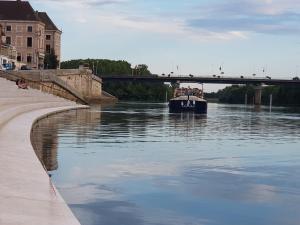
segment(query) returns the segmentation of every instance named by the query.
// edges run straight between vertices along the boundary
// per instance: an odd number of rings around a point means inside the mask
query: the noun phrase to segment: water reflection
[[[83,225],[96,225],[100,224],[111,225],[139,225],[210,224],[217,225],[230,224],[234,225],[249,224],[297,224],[300,220],[299,210],[300,200],[300,112],[293,109],[273,107],[272,112],[266,107],[261,107],[260,111],[241,105],[226,105],[210,104],[207,116],[191,114],[169,114],[167,104],[121,103],[116,105],[103,107],[95,106],[90,110],[80,110],[56,115],[39,122],[33,130],[32,136],[39,156],[53,175],[54,182]]]
[[[35,124],[34,125],[31,134],[31,141],[36,153],[36,154],[41,162],[45,167],[48,171],[58,170],[57,154],[58,148],[58,137],[57,124],[55,120],[53,124],[53,121],[48,118],[42,120]],[[45,127],[49,128],[49,133],[44,132]]]
[[[42,163],[48,171],[53,171],[58,169],[57,155],[58,147],[58,141],[61,130],[68,129],[72,129],[72,134],[74,135],[75,139],[74,145],[79,145],[85,142],[89,135],[101,120],[101,107],[97,106],[98,111],[95,113],[91,113],[90,110],[84,109],[73,110],[63,114],[59,114],[55,116],[47,117],[41,120],[34,124],[31,134],[31,138],[32,144],[38,157]]]

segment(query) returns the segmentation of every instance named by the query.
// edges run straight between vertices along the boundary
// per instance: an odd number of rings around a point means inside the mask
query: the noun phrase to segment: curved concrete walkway
[[[85,107],[58,97],[43,93],[37,90],[24,90],[18,89],[14,83],[0,78],[0,225],[79,225],[78,221],[74,216],[60,195],[52,184],[45,170],[35,154],[30,141],[30,134],[32,125],[37,119],[53,112]]]

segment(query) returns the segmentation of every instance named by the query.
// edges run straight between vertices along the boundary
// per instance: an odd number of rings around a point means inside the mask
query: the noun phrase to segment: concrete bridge
[[[135,76],[129,75],[101,75],[103,82],[110,81],[132,81],[155,82],[167,82],[174,83],[178,82],[183,83],[199,83],[222,84],[242,84],[263,85],[261,84],[268,85],[300,85],[300,80],[286,79],[273,79],[265,77],[256,77],[258,78],[252,77],[235,77],[215,76],[217,77],[209,76],[191,76],[193,75],[188,76],[184,75],[174,76],[161,76],[155,75],[139,76],[133,75]]]
[[[129,81],[152,82],[159,82],[182,83],[197,83],[220,84],[236,84],[255,85],[255,105],[261,105],[262,85],[296,85],[300,87],[300,80],[296,78],[297,79],[271,79],[271,77],[246,77],[242,76],[238,77],[213,76],[195,76],[191,75],[187,76],[186,75],[176,76],[167,76],[149,75],[145,76],[127,75],[101,75],[103,82],[114,81]]]

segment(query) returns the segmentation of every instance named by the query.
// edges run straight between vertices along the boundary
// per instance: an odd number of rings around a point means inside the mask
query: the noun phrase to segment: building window
[[[46,45],[46,53],[49,54],[51,53],[51,46],[50,45]]]
[[[6,39],[6,44],[11,45],[11,37],[7,36]]]
[[[27,63],[31,63],[32,61],[32,56],[33,55],[29,54],[27,56]]]
[[[51,40],[51,35],[46,35],[46,40]]]
[[[17,36],[16,38],[16,42],[15,46],[18,47],[22,47],[22,36]]]
[[[17,59],[17,61],[19,62],[23,61],[21,60],[21,56],[18,52]]]
[[[27,47],[32,47],[32,37],[28,37],[27,40]]]
[[[18,32],[22,32],[23,29],[21,25],[17,25],[16,28],[17,33]]]
[[[32,26],[28,26],[27,29],[28,32],[32,32],[33,30]]]
[[[6,31],[10,32],[12,29],[13,28],[9,25],[7,26],[6,27]]]

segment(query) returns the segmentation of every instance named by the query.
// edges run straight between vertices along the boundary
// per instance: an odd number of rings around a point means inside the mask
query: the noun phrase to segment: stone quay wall
[[[99,78],[93,75],[91,70],[84,68],[80,69],[70,69],[48,70],[31,70],[17,71],[1,72],[0,76],[5,77],[10,80],[14,80],[22,78],[26,80],[31,88],[37,89],[42,91],[48,93],[73,101],[84,104],[89,104],[102,101],[102,80]],[[107,97],[105,95],[103,100],[107,101]]]

